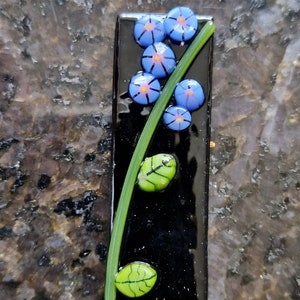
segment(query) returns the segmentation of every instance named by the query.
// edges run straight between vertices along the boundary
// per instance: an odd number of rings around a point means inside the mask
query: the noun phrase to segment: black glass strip
[[[175,154],[179,163],[179,170],[175,180],[166,191],[157,193],[147,193],[136,189],[132,199],[120,257],[120,267],[132,261],[144,261],[150,263],[158,272],[158,281],[154,289],[139,299],[164,299],[171,300],[190,299],[207,299],[207,235],[208,201],[209,150],[210,132],[212,63],[213,53],[213,38],[211,38],[199,54],[188,71],[184,78],[195,79],[202,85],[206,98],[202,108],[192,113],[192,123],[188,130],[180,132],[173,132],[160,123],[153,137],[147,156],[151,156],[158,153],[168,153]],[[141,14],[120,14],[116,24],[115,54],[114,65],[113,120],[113,147],[112,216],[117,206],[120,193],[130,160],[136,144],[151,108],[146,108],[132,102],[127,96],[129,80],[137,72],[142,70],[140,62],[143,50],[134,40],[133,33],[134,23]],[[173,45],[167,39],[165,43],[170,44],[178,61],[188,46]],[[199,15],[198,20],[200,29],[206,21],[213,18]],[[118,293],[117,299],[128,299]]]

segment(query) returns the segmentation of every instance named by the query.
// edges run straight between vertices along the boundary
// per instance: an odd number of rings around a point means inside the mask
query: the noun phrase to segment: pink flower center
[[[183,16],[179,16],[177,19],[177,22],[182,26],[186,26],[187,22],[185,18]]]
[[[146,31],[153,31],[155,28],[155,24],[153,23],[146,23],[144,27]]]
[[[159,63],[163,61],[164,60],[164,56],[158,53],[157,53],[153,55],[153,59],[154,63]]]
[[[185,93],[186,93],[186,96],[193,96],[194,94],[193,90],[189,89],[187,89]]]
[[[182,123],[184,119],[183,119],[182,115],[176,114],[175,117],[176,122],[181,123]]]
[[[147,94],[149,91],[149,86],[147,84],[143,84],[142,86],[141,84],[140,91],[142,94]]]

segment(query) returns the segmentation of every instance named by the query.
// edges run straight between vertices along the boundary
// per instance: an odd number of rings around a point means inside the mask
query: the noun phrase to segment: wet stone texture
[[[108,242],[111,127],[111,105],[114,26],[117,13],[130,11],[165,12],[181,2],[176,1],[135,0],[131,1],[65,0],[36,1],[2,0],[0,6],[0,280],[0,299],[103,299],[104,273]],[[209,299],[300,299],[300,223],[299,219],[300,163],[299,103],[300,57],[300,2],[296,0],[205,0],[188,2],[195,12],[214,16],[216,23],[213,87],[212,136],[215,146],[211,150],[208,250],[209,276]]]

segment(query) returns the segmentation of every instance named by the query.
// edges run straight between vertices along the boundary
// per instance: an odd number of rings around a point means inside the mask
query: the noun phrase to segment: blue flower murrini
[[[163,121],[166,126],[170,129],[176,131],[180,131],[185,129],[189,127],[191,123],[191,115],[189,111],[185,108],[178,106],[169,106],[165,111],[163,115]]]
[[[203,103],[204,103],[205,97],[203,89],[201,85],[196,80],[190,79],[186,79],[182,81],[177,85],[177,86],[174,93],[174,97],[176,102],[176,105],[183,107],[189,110],[190,111],[194,111],[200,108]]]
[[[133,76],[130,81],[129,88],[129,94],[133,101],[134,101],[139,104],[144,105],[148,105],[156,101],[160,94],[161,88],[159,81],[151,74],[149,73],[139,72]]]
[[[171,10],[167,15],[164,21],[164,26],[166,33],[169,37],[175,41],[184,43],[192,38],[195,34],[197,30],[198,26],[198,22],[196,17],[194,13],[190,8],[181,6],[182,7],[176,7]]]
[[[164,40],[166,36],[164,28],[164,25],[162,17],[154,15],[145,15],[138,19],[135,24],[134,29],[134,37],[136,41],[140,46],[145,47],[149,46],[154,43],[163,41]]]
[[[175,67],[176,63],[175,59],[175,55],[172,49],[164,43],[160,42],[159,43],[155,43],[147,47],[144,51],[142,55],[142,63],[143,69],[147,72],[153,74],[157,78],[163,78],[171,74]]]

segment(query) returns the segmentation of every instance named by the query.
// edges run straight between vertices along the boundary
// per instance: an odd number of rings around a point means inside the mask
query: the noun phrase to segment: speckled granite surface
[[[119,12],[134,11],[164,12],[181,3],[177,1],[137,0],[133,1],[61,0],[45,0],[19,1],[2,0],[0,4],[0,284],[0,299],[102,299],[109,218],[109,183],[110,129],[113,46],[115,18]],[[300,2],[296,0],[213,0],[209,1],[190,1],[189,6],[196,12],[214,16],[216,21],[212,126],[212,138],[216,145],[211,152],[211,166],[209,216],[209,299],[300,299],[300,223],[299,218],[300,162],[299,89],[300,59]]]

